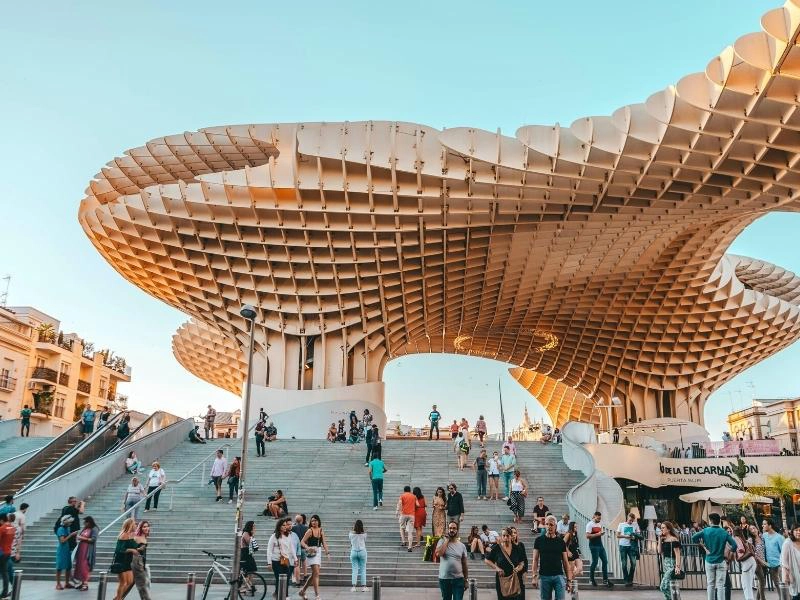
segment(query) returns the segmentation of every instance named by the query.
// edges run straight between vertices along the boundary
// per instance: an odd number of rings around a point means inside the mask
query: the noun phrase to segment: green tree
[[[800,479],[778,473],[766,476],[767,485],[749,487],[747,491],[751,494],[765,496],[778,499],[781,511],[782,524],[784,531],[788,531],[788,527],[785,496],[790,496],[800,488]]]
[[[737,457],[736,463],[730,461],[731,473],[725,473],[724,476],[731,480],[731,483],[725,485],[741,491],[747,491],[745,480],[748,473],[748,469],[742,457]],[[752,503],[745,500],[743,504],[749,512],[752,519],[755,523],[755,511]]]

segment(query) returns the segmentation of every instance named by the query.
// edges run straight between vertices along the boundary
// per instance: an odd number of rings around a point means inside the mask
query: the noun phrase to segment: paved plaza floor
[[[68,600],[86,598],[94,600],[97,596],[96,584],[91,584],[89,592],[80,592],[73,590],[56,591],[54,582],[46,581],[25,581],[21,593],[21,600]],[[631,600],[657,600],[663,597],[658,590],[628,590],[617,587],[613,591],[581,589],[579,595],[581,600],[613,600],[620,598]],[[382,589],[381,599],[386,600],[440,600],[441,596],[437,588],[389,588]],[[151,590],[152,600],[186,600],[187,596],[186,586],[177,584],[154,584]],[[338,588],[322,587],[321,598],[325,600],[371,600],[372,593],[350,592],[350,588]],[[681,600],[700,600],[706,598],[706,591],[682,591]],[[207,600],[224,600],[227,590],[221,586],[214,587]],[[478,593],[479,600],[494,600],[496,596],[494,590],[480,589]],[[107,589],[106,600],[112,600],[117,587],[115,583]],[[538,600],[538,590],[527,589],[528,600]],[[732,600],[740,600],[744,597],[740,591],[733,591]],[[134,600],[139,596],[134,589],[126,598]],[[298,599],[295,589],[291,589],[289,597],[294,600]],[[202,589],[198,588],[195,598],[200,599]],[[308,598],[313,600],[314,596],[310,591]],[[266,600],[270,600],[272,594],[268,594]]]

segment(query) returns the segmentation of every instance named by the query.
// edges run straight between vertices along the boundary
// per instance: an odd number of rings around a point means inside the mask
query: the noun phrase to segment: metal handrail
[[[175,481],[176,484],[182,483],[186,478],[200,466],[208,461],[211,457],[215,455],[218,450],[225,448],[230,448],[233,444],[226,443],[216,449],[206,456],[188,471],[180,478]]]
[[[9,462],[13,461],[29,454],[35,453],[41,450],[45,446],[41,446],[43,447],[36,448],[22,453],[13,457],[8,458],[0,461],[0,466],[1,466]]]

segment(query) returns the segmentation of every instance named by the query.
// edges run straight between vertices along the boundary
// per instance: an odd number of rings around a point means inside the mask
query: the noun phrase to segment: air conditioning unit
[[[29,390],[33,390],[37,389],[37,383],[32,381],[30,381],[29,383],[28,381],[27,388]]]

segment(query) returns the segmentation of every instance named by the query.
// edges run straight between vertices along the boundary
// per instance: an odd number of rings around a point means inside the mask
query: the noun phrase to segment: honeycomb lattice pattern
[[[748,224],[770,211],[800,211],[800,50],[797,45],[800,8],[792,1],[762,17],[763,31],[743,36],[710,62],[705,72],[692,74],[641,103],[623,107],[610,116],[582,118],[569,126],[525,126],[514,137],[470,128],[438,130],[418,124],[385,122],[276,124],[218,127],[157,139],[110,162],[90,184],[79,210],[80,223],[99,252],[130,282],[198,319],[175,335],[175,353],[183,365],[203,378],[233,391],[241,381],[239,348],[246,337],[238,307],[247,302],[260,307],[258,339],[263,344],[267,330],[288,337],[339,335],[348,349],[361,342],[382,366],[392,357],[417,352],[459,352],[494,358],[522,366],[513,375],[542,402],[558,425],[571,417],[599,419],[593,400],[622,397],[626,416],[657,417],[659,390],[674,390],[675,412],[702,423],[702,404],[713,389],[756,362],[795,341],[800,330],[800,286],[795,275],[762,261],[724,255],[725,249]]]

